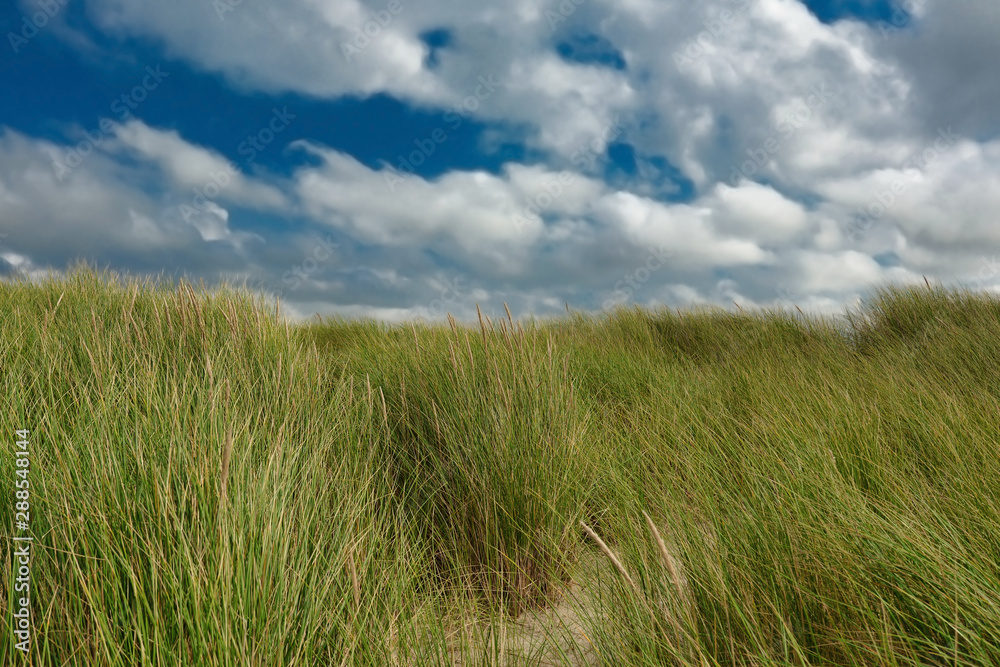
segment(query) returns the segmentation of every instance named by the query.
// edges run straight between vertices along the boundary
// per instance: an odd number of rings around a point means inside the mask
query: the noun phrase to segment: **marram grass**
[[[0,282],[0,430],[8,443],[0,463],[4,549],[0,608],[10,628],[14,593],[15,429],[30,429],[31,647],[25,658],[8,629],[0,634],[0,663],[44,665],[977,665],[1000,662],[1000,301],[936,286],[881,289],[844,323],[781,313],[622,310],[598,316],[575,313],[555,322],[514,322],[507,313],[483,315],[477,327],[332,321],[290,327],[277,319],[274,305],[235,289],[137,280],[82,268],[59,280]]]

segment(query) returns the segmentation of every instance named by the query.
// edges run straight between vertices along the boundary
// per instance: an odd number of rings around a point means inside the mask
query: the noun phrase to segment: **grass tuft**
[[[27,664],[148,665],[174,664],[361,665],[515,664],[716,665],[979,665],[1000,663],[1000,386],[1000,300],[934,285],[880,288],[843,322],[778,312],[620,309],[600,316],[576,312],[542,324],[478,313],[478,327],[337,320],[287,326],[269,303],[227,285],[211,290],[182,281],[144,280],[78,267],[59,280],[0,282],[0,430],[30,429],[32,652]],[[0,457],[0,519],[14,526],[16,457]],[[0,564],[0,605],[9,625],[18,593],[12,559]],[[0,635],[0,663],[24,664],[8,631]],[[1,534],[9,554],[14,545],[11,527]]]

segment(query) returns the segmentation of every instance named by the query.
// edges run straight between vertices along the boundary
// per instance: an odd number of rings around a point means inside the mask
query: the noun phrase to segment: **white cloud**
[[[798,274],[798,288],[805,292],[840,292],[852,290],[860,290],[871,284],[876,284],[885,278],[882,268],[868,255],[854,251],[845,251],[837,253],[820,253],[809,251],[802,251],[791,255],[791,266]]]
[[[175,152],[154,150],[144,155],[148,161],[137,164],[120,162],[115,147],[109,143],[98,147],[61,181],[52,163],[66,154],[68,147],[28,137],[8,129],[0,131],[0,180],[4,191],[17,192],[17,197],[5,198],[0,205],[8,245],[19,249],[33,264],[58,266],[78,258],[97,259],[128,256],[143,264],[167,253],[178,253],[196,265],[206,250],[198,245],[199,240],[227,240],[234,251],[254,235],[231,232],[227,226],[228,211],[211,202],[190,224],[183,220],[178,207],[188,197],[179,183],[157,182],[157,192],[147,191],[149,170],[162,160],[169,162],[178,155],[195,157],[195,168],[212,167],[194,147],[178,139]],[[182,159],[172,163],[178,171],[189,174]],[[165,136],[153,133],[146,136]]]
[[[452,172],[431,183],[417,176],[406,176],[390,170],[373,171],[345,154],[301,142],[300,147],[323,159],[323,165],[317,168],[305,167],[295,174],[296,189],[305,209],[316,219],[349,232],[367,242],[389,245],[427,244],[434,242],[453,244],[466,253],[497,258],[498,245],[519,247],[531,242],[542,231],[540,222],[519,229],[514,219],[520,203],[513,188],[503,179],[484,172]]]
[[[720,183],[718,187],[718,202],[715,207],[723,229],[735,235],[745,238],[753,238],[770,243],[786,242],[793,239],[807,228],[808,214],[800,203],[787,199],[770,187],[747,181],[735,189]]]
[[[253,182],[242,174],[237,164],[212,151],[191,144],[182,139],[176,131],[166,131],[153,128],[138,120],[132,120],[119,127],[115,135],[117,142],[109,147],[109,151],[130,151],[137,154],[149,162],[159,165],[177,187],[184,190],[193,189],[203,191],[211,184],[218,186],[220,199],[256,207],[281,209],[287,206],[284,195],[277,189],[261,181]]]
[[[676,261],[692,268],[762,263],[771,261],[772,257],[755,243],[721,235],[712,228],[712,210],[706,207],[682,205],[669,206],[624,192],[618,192],[605,197],[594,206],[596,215],[621,230],[627,238],[638,246],[663,246],[679,253]]]
[[[559,307],[571,295],[598,305],[622,276],[640,266],[649,247],[666,246],[677,254],[632,299],[772,304],[776,279],[799,286],[802,302],[825,308],[853,301],[870,282],[914,279],[922,270],[963,277],[977,271],[981,257],[1000,250],[1000,142],[1000,87],[989,65],[997,60],[1000,17],[992,0],[926,0],[915,30],[886,38],[858,20],[824,26],[797,0],[719,0],[693,3],[676,0],[588,0],[553,30],[546,15],[556,3],[524,0],[506,5],[400,0],[400,11],[379,15],[389,3],[348,0],[293,0],[284,4],[242,3],[221,16],[204,0],[150,1],[88,0],[88,11],[99,28],[114,35],[155,39],[167,55],[226,78],[242,91],[291,92],[326,99],[385,93],[422,109],[445,112],[473,96],[485,76],[503,82],[469,112],[489,125],[488,145],[500,146],[509,132],[543,154],[542,164],[508,164],[498,173],[454,170],[428,181],[412,175],[390,188],[385,174],[313,141],[297,143],[319,161],[287,176],[234,173],[229,185],[185,221],[176,209],[229,164],[223,156],[170,131],[131,121],[60,184],[49,165],[66,148],[8,131],[0,136],[0,210],[11,229],[7,252],[39,265],[58,256],[54,240],[70,239],[88,252],[153,254],[167,249],[207,272],[209,249],[221,246],[275,281],[314,252],[311,234],[336,233],[349,268],[327,259],[291,297],[290,309],[332,308],[393,318],[427,312],[442,261],[470,279],[466,297],[509,300],[523,309]],[[643,165],[664,156],[699,188],[692,202],[658,201],[641,168],[627,189],[600,180],[606,141],[630,142]],[[554,52],[556,42],[591,30],[623,53],[625,70],[564,60]],[[306,231],[274,231],[276,242],[234,231],[245,209],[297,219]],[[855,214],[905,176],[907,187],[854,245],[845,230]],[[938,129],[953,126],[962,138],[932,161],[907,169],[905,162],[934,144]],[[420,34],[444,26],[455,38],[430,69]],[[348,61],[343,51],[380,15],[384,24]]]

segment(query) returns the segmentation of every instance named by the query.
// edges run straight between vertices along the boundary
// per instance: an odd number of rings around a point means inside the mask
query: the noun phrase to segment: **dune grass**
[[[350,665],[525,664],[690,665],[1000,665],[1000,300],[940,287],[882,288],[843,323],[783,313],[622,309],[598,316],[575,313],[551,322],[514,322],[506,315],[471,326],[329,321],[290,326],[278,320],[273,305],[240,291],[136,280],[80,267],[61,280],[0,283],[0,430],[8,442],[0,464],[3,613],[9,627],[17,593],[13,589],[15,429],[30,429],[32,645],[25,659],[9,630],[0,634],[0,663],[41,665]]]

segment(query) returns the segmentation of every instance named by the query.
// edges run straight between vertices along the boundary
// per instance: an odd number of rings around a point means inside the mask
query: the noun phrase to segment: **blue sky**
[[[82,260],[124,271],[244,283],[282,301],[284,314],[297,320],[318,312],[390,320],[472,318],[477,303],[496,313],[507,303],[518,316],[631,305],[781,307],[839,314],[876,284],[922,282],[922,276],[999,292],[1000,200],[1000,84],[988,66],[999,56],[1000,12],[987,0],[948,5],[941,0],[716,0],[690,4],[672,0],[520,0],[502,6],[436,1],[299,0],[283,3],[192,0],[19,0],[0,10],[0,274],[42,276]]]

